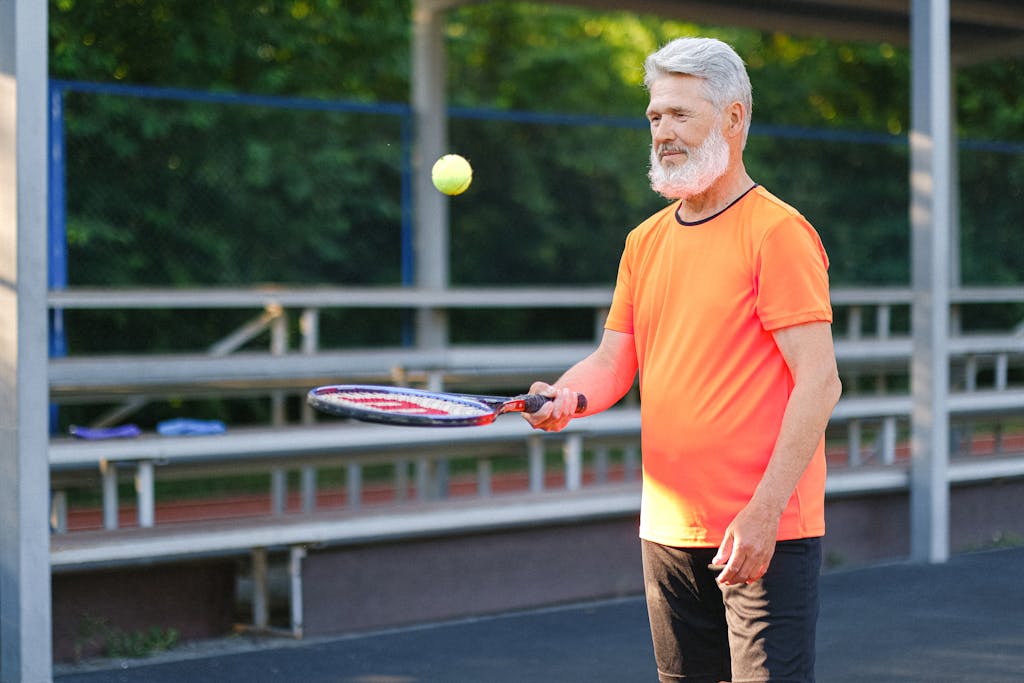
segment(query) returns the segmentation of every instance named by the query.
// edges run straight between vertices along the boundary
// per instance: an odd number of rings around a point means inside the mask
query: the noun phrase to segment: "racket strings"
[[[413,415],[444,416],[476,416],[488,414],[488,409],[457,401],[443,399],[439,397],[409,394],[366,392],[335,392],[321,395],[321,398],[333,403],[365,410]]]

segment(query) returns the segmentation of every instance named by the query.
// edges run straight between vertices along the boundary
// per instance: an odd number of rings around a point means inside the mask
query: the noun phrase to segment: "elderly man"
[[[573,418],[577,392],[588,396],[588,415],[616,404],[640,375],[643,475],[640,533],[649,615],[660,680],[813,681],[825,480],[824,429],[841,391],[833,350],[826,253],[814,228],[797,212],[750,178],[742,161],[753,103],[745,65],[731,47],[715,39],[687,38],[673,41],[647,58],[645,68],[651,138],[651,185],[672,203],[636,227],[626,240],[604,336],[597,349],[551,385],[537,381],[530,390],[555,399],[538,414],[524,416],[536,429],[561,430]]]

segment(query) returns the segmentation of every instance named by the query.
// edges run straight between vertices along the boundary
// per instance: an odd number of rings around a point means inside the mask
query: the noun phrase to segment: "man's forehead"
[[[652,106],[661,106],[670,107],[685,104],[690,107],[699,106],[699,102],[708,102],[704,90],[704,79],[698,77],[680,74],[670,74],[656,79],[651,83],[649,91],[649,99]]]

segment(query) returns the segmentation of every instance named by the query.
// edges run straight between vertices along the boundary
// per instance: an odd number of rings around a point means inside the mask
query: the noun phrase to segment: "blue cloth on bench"
[[[99,440],[119,438],[133,438],[138,436],[142,433],[140,428],[134,424],[126,424],[112,427],[95,428],[71,425],[69,429],[70,434],[78,438],[90,440]]]
[[[219,420],[200,420],[189,418],[176,418],[157,423],[157,431],[160,435],[167,436],[201,435],[223,434],[226,430],[225,424]]]

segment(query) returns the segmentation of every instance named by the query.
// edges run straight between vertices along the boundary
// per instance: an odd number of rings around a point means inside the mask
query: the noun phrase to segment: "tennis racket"
[[[311,389],[307,397],[308,403],[318,411],[368,422],[408,426],[453,427],[483,425],[493,422],[499,414],[514,412],[534,413],[552,399],[536,394],[526,394],[513,397],[500,397],[434,392],[405,388],[364,385],[329,385]],[[576,413],[586,410],[587,402],[583,395],[579,395]]]

